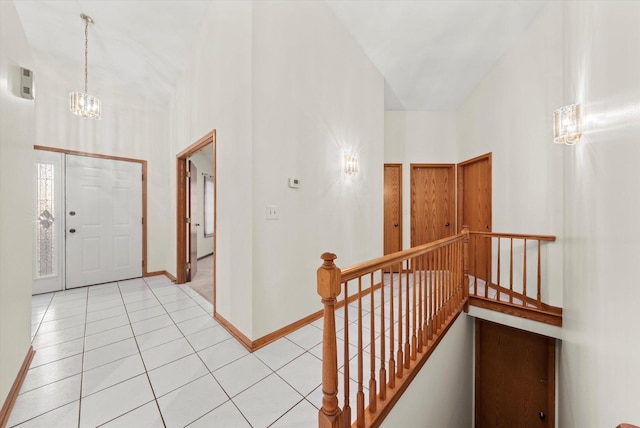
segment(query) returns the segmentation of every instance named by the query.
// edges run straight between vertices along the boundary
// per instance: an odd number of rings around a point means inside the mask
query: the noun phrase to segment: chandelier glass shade
[[[101,119],[101,114],[102,110],[100,101],[97,97],[93,96],[88,93],[88,67],[87,63],[88,55],[88,28],[89,24],[94,22],[92,18],[84,14],[80,14],[81,18],[85,21],[85,54],[84,58],[85,62],[85,83],[84,92],[77,91],[70,93],[70,108],[71,112],[77,115],[98,120]]]

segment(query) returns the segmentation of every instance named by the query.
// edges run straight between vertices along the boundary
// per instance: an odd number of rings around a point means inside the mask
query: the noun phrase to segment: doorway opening
[[[198,277],[206,276],[205,280],[212,285],[211,294],[204,297],[211,301],[215,312],[216,278],[216,260],[217,256],[216,243],[216,191],[217,187],[216,172],[216,131],[213,130],[185,149],[176,156],[176,187],[177,191],[176,218],[176,284],[191,282]],[[206,258],[205,263],[210,261],[211,267],[198,274],[198,258]]]

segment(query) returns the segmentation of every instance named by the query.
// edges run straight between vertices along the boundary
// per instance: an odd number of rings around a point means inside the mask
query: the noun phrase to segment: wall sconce
[[[357,155],[350,153],[345,153],[343,162],[344,164],[344,170],[347,175],[354,175],[358,172],[359,168],[359,161]]]
[[[580,140],[582,129],[581,107],[578,103],[572,105],[564,106],[554,111],[554,143],[559,144],[574,145]]]

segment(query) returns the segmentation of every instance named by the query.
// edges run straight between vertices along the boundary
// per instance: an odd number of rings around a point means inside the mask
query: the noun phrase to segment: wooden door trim
[[[213,230],[214,234],[213,241],[213,306],[215,314],[216,300],[216,270],[217,248],[217,192],[216,149],[216,130],[213,130],[202,137],[194,143],[176,155],[176,268],[176,283],[181,284],[185,283],[187,278],[186,261],[186,256],[187,234],[184,221],[186,217],[186,180],[185,173],[187,169],[187,159],[207,146],[213,144],[213,166],[214,176],[213,199],[214,207]]]
[[[489,171],[491,175],[488,183],[489,203],[491,209],[489,212],[489,228],[488,232],[492,232],[492,152],[487,153],[459,163],[457,165],[457,229],[458,233],[461,233],[463,225],[464,195],[464,167],[477,162],[487,160],[489,167]]]
[[[399,245],[400,251],[403,247],[403,163],[385,163],[383,168],[390,167],[397,167],[400,169],[399,180],[399,208],[400,210],[398,222],[399,224],[400,246]],[[384,229],[385,225],[383,223],[383,241],[384,239]],[[383,213],[385,208],[383,205]],[[384,168],[383,170],[383,177],[384,175]],[[384,241],[383,243],[383,250],[384,248]],[[383,199],[383,203],[384,205],[384,197]]]
[[[453,203],[453,212],[456,213],[456,199],[455,195],[456,189],[455,183],[456,175],[456,164],[444,163],[439,164],[425,163],[411,163],[410,166],[410,229],[411,232],[410,241],[411,248],[415,246],[414,241],[415,238],[413,232],[416,220],[414,215],[413,198],[412,196],[414,191],[413,186],[414,181],[415,169],[420,168],[437,168],[450,169],[453,177],[454,182],[452,183]],[[454,214],[454,222],[456,222],[456,217]],[[454,223],[454,230],[456,230],[456,226]]]
[[[37,150],[55,152],[65,154],[105,159],[137,163],[141,163],[142,175],[142,276],[145,277],[155,273],[148,272],[147,251],[147,241],[148,237],[147,230],[147,172],[147,160],[117,156],[107,155],[102,154],[51,147],[46,146],[34,145],[34,149]]]

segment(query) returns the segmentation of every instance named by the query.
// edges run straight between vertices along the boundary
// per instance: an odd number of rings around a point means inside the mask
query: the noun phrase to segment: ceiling
[[[385,106],[387,110],[457,110],[488,72],[518,39],[546,1],[510,0],[328,0],[328,4],[385,78]],[[188,48],[196,36],[211,0],[14,0],[29,43],[35,51],[51,54],[73,67],[82,68],[84,57],[84,21],[78,16],[84,12],[96,21],[89,29],[89,77],[144,96],[158,103],[167,103],[178,79],[188,62],[190,52]]]

